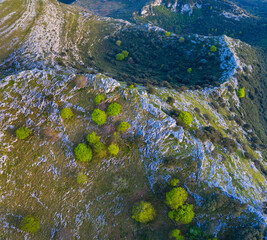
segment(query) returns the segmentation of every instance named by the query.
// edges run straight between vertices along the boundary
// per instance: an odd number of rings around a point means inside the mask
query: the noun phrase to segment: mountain
[[[144,1],[78,1],[71,4],[66,4],[53,0],[27,1],[1,0],[0,5],[0,125],[0,184],[1,188],[0,239],[168,239],[173,229],[179,229],[185,239],[263,239],[266,234],[267,213],[266,208],[267,167],[266,156],[266,35],[264,18],[246,10],[229,1],[158,1],[148,3]],[[186,191],[187,199],[185,203],[193,205],[194,212],[193,221],[186,225],[169,218],[171,210],[166,202],[166,194],[179,186]],[[155,209],[156,217],[148,224],[138,223],[132,218],[134,205],[140,201],[150,202]],[[90,161],[81,161],[76,147],[84,144],[93,157]],[[99,109],[109,114],[105,124],[96,124],[94,109]],[[39,229],[31,233],[29,226],[24,224],[28,215],[37,219]],[[95,146],[87,135],[93,132],[101,138]],[[110,113],[110,106],[115,103],[120,104],[118,115]],[[130,128],[123,132],[119,127],[122,122],[129,123]],[[22,128],[28,133],[24,139],[17,130]],[[114,144],[119,147],[119,153],[114,155]],[[71,114],[66,117],[63,112],[71,108]]]

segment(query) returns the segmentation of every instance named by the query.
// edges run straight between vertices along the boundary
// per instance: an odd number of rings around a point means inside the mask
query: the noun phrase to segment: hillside
[[[167,5],[149,8],[149,15],[135,15],[137,22],[111,18],[97,15],[98,4],[88,5],[92,12],[84,8],[82,1],[68,6],[55,0],[23,1],[0,0],[0,40],[2,44],[0,50],[0,200],[0,239],[169,239],[171,231],[178,228],[186,239],[262,239],[266,234],[267,214],[266,210],[267,194],[266,129],[265,102],[266,76],[264,52],[258,48],[259,42],[255,46],[222,34],[221,30],[211,36],[205,28],[199,28],[193,11],[191,15],[180,12],[180,5],[174,12]],[[174,186],[184,188],[188,196],[185,204],[193,204],[194,216],[191,224],[183,224],[167,217],[170,210],[165,201],[166,193],[173,189],[169,181],[174,179],[179,182]],[[155,209],[156,218],[148,224],[137,223],[132,217],[132,207],[139,201],[150,202]],[[105,124],[99,126],[94,119],[94,110],[99,109],[108,113],[110,105],[117,103],[122,107],[118,115],[108,115]],[[41,228],[35,233],[24,231],[21,224],[28,214],[38,219]],[[92,160],[83,162],[77,158],[77,147],[81,142],[92,148]],[[166,11],[188,25],[177,31],[169,25],[169,18],[161,18]],[[138,5],[127,1],[120,4],[127,7],[127,13],[119,11],[113,14],[124,14],[141,9]],[[100,149],[90,143],[87,135],[93,132],[100,137]],[[19,139],[17,129],[26,126],[30,134],[24,139]],[[118,129],[122,122],[128,122],[130,127],[124,133]],[[244,10],[238,8],[238,15],[245,14],[245,19],[255,17]],[[65,119],[62,110],[70,108],[73,116]],[[217,4],[210,16],[219,21]],[[188,123],[180,116],[186,111],[192,119]],[[110,149],[112,143],[119,147],[119,154],[114,154]],[[204,4],[199,13],[204,15],[209,6]],[[245,97],[240,96],[240,91],[245,86]],[[243,40],[259,41],[245,36]],[[97,103],[95,97],[100,97],[101,101]],[[140,7],[146,5],[140,0]]]

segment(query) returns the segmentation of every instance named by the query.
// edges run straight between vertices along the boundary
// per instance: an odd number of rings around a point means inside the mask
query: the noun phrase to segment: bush
[[[185,40],[186,39],[182,37],[179,39],[179,43],[183,43]]]
[[[28,215],[29,216],[24,217],[20,223],[20,229],[24,231],[25,232],[35,233],[40,227],[40,221],[36,218],[32,216]]]
[[[241,89],[237,90],[237,94],[239,98],[244,98],[245,96],[245,87],[242,87],[244,88],[239,88]]]
[[[194,107],[195,112],[199,114],[200,114],[200,109],[196,107],[195,109]]]
[[[97,142],[94,146],[94,151],[96,155],[98,158],[102,158],[106,157],[106,148],[104,144],[100,142]]]
[[[49,127],[47,129],[46,127],[43,131],[43,134],[45,138],[49,141],[52,141],[53,142],[57,140],[58,138],[58,133],[53,129]]]
[[[121,122],[118,127],[117,130],[120,132],[126,132],[129,128],[130,130],[131,125],[127,122]]]
[[[212,52],[216,52],[217,51],[217,47],[213,45],[210,47],[210,51]]]
[[[122,41],[121,40],[117,40],[116,43],[117,46],[121,46]]]
[[[170,237],[171,239],[180,240],[184,240],[184,238],[181,234],[180,236],[180,230],[176,229],[175,229],[171,232]]]
[[[86,86],[87,82],[87,78],[84,76],[77,76],[75,79],[75,83],[78,88],[84,88]]]
[[[179,209],[171,211],[168,214],[169,218],[177,222],[179,222],[183,224],[187,224],[191,222],[194,217],[193,205],[191,204],[188,204],[181,206]]]
[[[193,119],[191,114],[189,112],[183,111],[179,114],[179,118],[188,126],[192,123]]]
[[[121,105],[117,103],[111,103],[108,108],[107,110],[107,114],[110,116],[117,116],[121,111]]]
[[[156,90],[152,85],[148,84],[146,88],[147,92],[150,94],[155,94],[156,92]]]
[[[224,147],[231,153],[235,152],[237,150],[237,146],[236,142],[232,139],[226,137],[226,138],[221,139],[220,144]]]
[[[125,57],[123,53],[118,53],[120,54],[116,54],[116,56],[115,56],[117,61],[122,61]]]
[[[166,101],[167,103],[171,105],[175,103],[175,99],[171,97],[168,97]]]
[[[138,222],[143,223],[147,223],[155,218],[156,214],[155,210],[152,205],[148,202],[141,201],[141,202],[134,205],[132,211],[132,218]]]
[[[83,184],[87,182],[88,180],[88,176],[81,172],[79,174],[78,172],[77,179],[77,183],[79,184]]]
[[[64,119],[71,119],[73,116],[74,115],[71,109],[69,108],[65,108],[61,110],[60,113],[61,117]]]
[[[183,205],[186,200],[188,195],[185,189],[180,187],[176,188],[174,188],[170,191],[166,193],[166,198],[165,202],[171,209],[175,210],[179,207]]]
[[[107,116],[105,112],[99,109],[95,109],[92,114],[92,119],[96,124],[101,125],[105,124],[106,122],[106,120]]]
[[[128,51],[124,50],[121,52],[123,54],[125,58],[128,57],[129,53]]]
[[[189,74],[192,72],[192,68],[188,68],[187,71]]]
[[[170,36],[171,33],[169,32],[165,32],[165,36],[167,37]]]
[[[117,155],[119,152],[119,147],[115,144],[111,144],[108,148],[109,153],[112,155]]]
[[[87,142],[88,140],[89,144],[94,145],[99,142],[100,142],[100,137],[95,134],[97,133],[93,132],[87,135]]]
[[[202,115],[204,116],[203,117],[208,121],[212,120],[211,119],[210,115],[206,113]]]
[[[92,158],[92,149],[85,144],[86,143],[82,143],[78,145],[74,150],[75,155],[77,159],[83,162],[87,162],[91,160]]]
[[[176,187],[179,182],[179,179],[173,178],[175,179],[170,180],[168,184],[169,185],[173,187]]]
[[[17,129],[15,133],[17,138],[22,140],[26,138],[32,133],[31,130],[27,129],[29,128],[23,127],[21,127]]]
[[[94,100],[95,104],[97,105],[101,103],[101,102],[105,100],[105,96],[104,98],[103,94],[100,94],[96,96]]]

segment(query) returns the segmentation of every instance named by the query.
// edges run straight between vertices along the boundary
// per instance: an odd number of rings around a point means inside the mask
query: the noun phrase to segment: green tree
[[[119,148],[116,144],[112,144],[108,147],[108,151],[109,151],[111,155],[117,155],[119,152]]]
[[[216,52],[217,51],[217,47],[214,45],[213,44],[210,48],[210,52]]]
[[[117,61],[122,61],[125,57],[123,53],[118,53],[120,54],[116,54],[116,56],[115,56]]]
[[[168,37],[169,37],[171,33],[169,32],[165,32],[165,36]]]
[[[87,135],[87,142],[88,140],[89,144],[94,145],[99,142],[100,142],[100,137],[95,134],[97,133],[93,132]]]
[[[117,40],[116,43],[117,46],[121,46],[122,42],[121,40]]]
[[[128,58],[129,52],[125,50],[124,51],[123,49],[122,53],[126,59],[127,56]]]
[[[138,222],[143,223],[147,223],[155,218],[156,214],[154,207],[148,202],[141,201],[140,203],[136,203],[133,207],[132,212],[132,218]]]
[[[171,239],[180,240],[184,240],[184,238],[181,234],[180,236],[180,230],[176,229],[175,229],[171,232],[170,237]]]
[[[75,155],[77,159],[83,162],[87,162],[91,160],[92,158],[92,149],[84,143],[80,143],[74,150]]]
[[[189,74],[192,72],[192,68],[188,68],[187,71]]]
[[[15,133],[17,137],[17,138],[22,140],[26,138],[32,133],[31,130],[27,129],[29,128],[23,127],[21,127],[17,129]]]
[[[35,217],[28,215],[24,217],[20,223],[20,229],[24,231],[24,232],[35,233],[40,227],[40,221]]]
[[[193,205],[191,204],[187,204],[182,206],[176,210],[170,211],[168,214],[169,218],[177,222],[179,222],[183,224],[187,224],[191,222],[194,217]]]
[[[179,179],[173,178],[175,179],[171,179],[168,184],[173,187],[176,187],[179,182]]]
[[[71,119],[73,116],[74,115],[71,109],[69,108],[65,108],[61,110],[60,113],[61,117],[64,119]]]
[[[79,172],[77,176],[77,183],[79,184],[83,184],[87,182],[88,180],[88,176],[81,172]]]
[[[188,126],[190,125],[193,120],[192,116],[189,112],[183,111],[179,114],[179,118]]]
[[[121,108],[122,108],[120,104],[116,103],[111,103],[108,108],[107,110],[107,114],[110,116],[116,116],[121,112]]]
[[[107,116],[105,112],[99,109],[95,109],[92,114],[92,119],[96,124],[101,125],[105,124],[106,122],[106,120]]]
[[[95,104],[97,105],[101,103],[101,102],[105,100],[105,96],[104,98],[103,94],[100,94],[96,96],[94,100]]]
[[[241,88],[237,90],[237,94],[239,98],[244,98],[245,96],[245,87]]]
[[[130,130],[131,125],[127,122],[121,122],[118,127],[117,130],[120,132],[126,132],[129,128]]]
[[[165,202],[171,209],[175,210],[179,207],[183,205],[186,200],[188,196],[188,195],[185,189],[180,187],[176,188],[174,188],[170,191],[166,193],[166,198]]]

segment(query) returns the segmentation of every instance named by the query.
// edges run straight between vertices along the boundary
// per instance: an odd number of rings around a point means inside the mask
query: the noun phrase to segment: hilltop
[[[6,0],[0,2],[0,39],[2,43],[0,65],[0,184],[1,188],[0,239],[167,239],[172,229],[179,229],[186,239],[247,239],[252,236],[256,239],[262,239],[266,234],[266,190],[267,185],[265,96],[266,76],[263,43],[266,39],[261,35],[254,38],[247,35],[245,27],[243,39],[235,39],[236,35],[227,36],[226,27],[237,32],[242,24],[249,22],[251,26],[258,21],[255,16],[231,3],[209,1],[184,1],[175,7],[173,2],[164,1],[147,5],[141,1],[136,4],[128,0],[120,6],[127,6],[127,13],[118,11],[110,14],[101,14],[101,9],[85,9],[82,0],[68,6],[55,0],[21,1]],[[193,205],[195,216],[190,224],[177,223],[168,217],[169,208],[165,201],[166,195],[172,188],[169,181],[174,179],[179,182],[174,186],[184,188],[188,195],[186,203]],[[136,223],[132,216],[132,209],[135,203],[142,201],[150,202],[155,209],[156,218],[149,224]],[[107,113],[110,105],[116,103],[121,106],[118,115],[108,115],[105,125],[98,125],[94,119],[94,110],[99,109]],[[21,227],[21,222],[28,214],[36,217],[40,223],[40,229],[35,233],[25,233]],[[76,147],[83,143],[93,149],[92,159],[88,162],[83,162],[77,158]],[[88,134],[94,132],[101,138],[100,151],[88,141]],[[223,27],[212,31],[205,25],[212,18],[215,25],[227,20]],[[19,139],[16,130],[25,126],[29,131],[25,139]],[[124,133],[118,130],[121,122],[127,122],[130,127]],[[63,118],[62,109],[71,109],[71,117]],[[119,154],[113,154],[109,147],[113,144],[119,147]],[[185,111],[191,119],[188,123],[181,117]],[[111,18],[121,16],[125,19]]]

